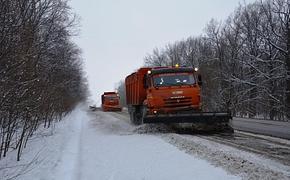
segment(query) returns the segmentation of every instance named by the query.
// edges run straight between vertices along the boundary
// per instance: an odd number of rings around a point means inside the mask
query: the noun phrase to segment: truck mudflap
[[[223,123],[229,123],[229,122],[232,118],[232,116],[227,112],[193,112],[195,113],[183,114],[165,114],[151,115],[147,115],[147,116],[143,118],[143,123],[204,123],[208,124]]]

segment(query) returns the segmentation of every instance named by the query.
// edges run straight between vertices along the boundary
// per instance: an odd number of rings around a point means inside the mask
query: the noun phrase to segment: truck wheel
[[[142,115],[140,113],[136,113],[135,111],[134,116],[134,124],[137,125],[141,125],[142,123]]]
[[[224,133],[230,134],[234,134],[234,130],[232,126],[229,125],[228,124],[224,130]]]
[[[130,112],[130,121],[133,125],[134,123],[134,117],[133,112]]]
[[[140,115],[135,112],[131,112],[130,115],[130,119],[131,123],[135,125],[139,125],[142,124],[141,117]]]
[[[142,106],[141,111],[142,115],[141,113],[141,121],[143,124],[144,120],[144,119],[147,115],[147,106]]]

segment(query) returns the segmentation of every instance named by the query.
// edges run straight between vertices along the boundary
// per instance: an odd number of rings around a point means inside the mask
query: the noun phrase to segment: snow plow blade
[[[143,119],[143,123],[190,123],[203,123],[207,124],[224,123],[229,123],[229,122],[232,118],[232,116],[227,112],[198,112],[194,113],[185,114],[181,114],[153,115],[148,115]]]

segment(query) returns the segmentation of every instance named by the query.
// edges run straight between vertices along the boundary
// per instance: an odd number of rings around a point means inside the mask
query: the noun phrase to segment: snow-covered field
[[[190,155],[180,150],[176,147],[165,141],[162,137],[153,135],[136,133],[135,128],[126,122],[110,115],[110,113],[98,112],[89,112],[83,107],[79,107],[58,124],[52,129],[40,129],[35,137],[29,141],[28,147],[24,150],[21,162],[16,162],[15,154],[11,153],[4,159],[0,160],[0,179],[9,179],[14,178],[20,180],[93,180],[139,180],[150,180],[154,179],[158,180],[167,179],[165,180],[212,179],[242,179],[238,176],[231,175],[220,167],[216,167],[205,160],[199,159],[198,157]]]

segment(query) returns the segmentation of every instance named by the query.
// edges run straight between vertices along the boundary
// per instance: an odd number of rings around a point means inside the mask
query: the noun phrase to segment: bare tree
[[[0,0],[0,82],[0,158],[5,157],[10,148],[17,149],[17,160],[20,160],[21,153],[27,142],[37,128],[43,123],[45,127],[49,127],[54,120],[59,120],[76,106],[76,104],[86,98],[87,88],[86,82],[83,75],[81,61],[81,52],[77,46],[72,43],[70,38],[74,30],[75,20],[75,15],[71,13],[70,9],[65,0],[14,0],[10,1],[4,0]]]
[[[200,67],[204,82],[203,92],[204,108],[207,110],[230,110],[234,116],[261,117],[276,120],[285,120],[289,119],[290,105],[290,82],[289,78],[290,66],[289,50],[290,46],[290,0],[266,0],[245,5],[240,5],[230,17],[225,22],[218,22],[215,20],[211,20],[206,27],[206,36],[200,37],[193,37],[167,45],[162,49],[154,49],[153,54],[148,54],[145,58],[145,65],[150,66],[172,66],[176,63],[185,66],[196,66]]]

